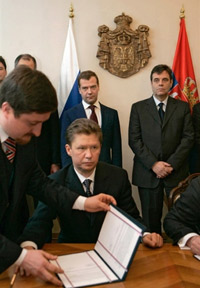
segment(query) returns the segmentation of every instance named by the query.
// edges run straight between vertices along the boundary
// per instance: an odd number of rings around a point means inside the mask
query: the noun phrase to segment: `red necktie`
[[[14,159],[16,150],[16,144],[15,140],[10,137],[6,139],[7,140],[3,142],[6,148],[5,154],[6,154],[8,160],[12,163]]]
[[[91,116],[90,114],[90,119],[94,121],[98,124],[98,120],[95,112],[95,106],[94,105],[90,105],[89,107],[92,111]]]

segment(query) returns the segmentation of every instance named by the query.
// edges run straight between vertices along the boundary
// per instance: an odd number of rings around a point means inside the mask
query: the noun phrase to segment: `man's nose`
[[[39,123],[35,125],[32,130],[32,134],[37,137],[40,136],[42,127],[42,123]]]
[[[88,88],[87,92],[90,93],[92,93],[92,91],[91,87],[88,87]]]
[[[86,156],[87,158],[91,158],[92,156],[91,149],[89,147],[86,151],[85,157]]]

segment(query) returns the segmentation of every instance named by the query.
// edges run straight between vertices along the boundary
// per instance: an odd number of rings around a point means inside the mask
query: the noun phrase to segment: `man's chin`
[[[31,140],[32,136],[27,136],[22,138],[16,139],[16,143],[20,145],[24,145],[28,144]]]

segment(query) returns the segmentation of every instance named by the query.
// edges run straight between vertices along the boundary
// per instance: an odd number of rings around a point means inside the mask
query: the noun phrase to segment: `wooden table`
[[[186,250],[181,250],[176,246],[172,246],[172,244],[165,244],[161,249],[152,249],[145,247],[141,244],[135,256],[125,281],[116,283],[97,286],[92,287],[105,288],[172,288],[180,288],[184,287],[191,288],[200,287],[200,262],[194,258],[190,251]],[[92,244],[45,244],[44,250],[57,255],[61,255],[71,253],[84,251],[93,249],[94,245]],[[13,288],[20,288],[24,287],[31,288],[43,287],[50,288],[55,286],[33,277],[20,277],[18,274]],[[9,284],[13,272],[11,268],[0,275],[0,288],[9,288]]]

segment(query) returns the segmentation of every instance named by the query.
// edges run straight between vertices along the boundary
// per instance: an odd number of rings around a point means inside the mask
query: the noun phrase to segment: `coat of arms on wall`
[[[106,25],[102,25],[98,27],[98,34],[101,38],[98,47],[97,55],[96,55],[99,60],[99,65],[104,69],[117,76],[122,78],[126,78],[136,73],[147,64],[149,59],[151,55],[149,48],[150,44],[148,40],[149,33],[149,27],[145,25],[140,25],[135,31],[130,28],[130,24],[132,23],[132,19],[130,16],[123,14],[114,18],[114,23],[115,21],[117,27],[112,32]]]

